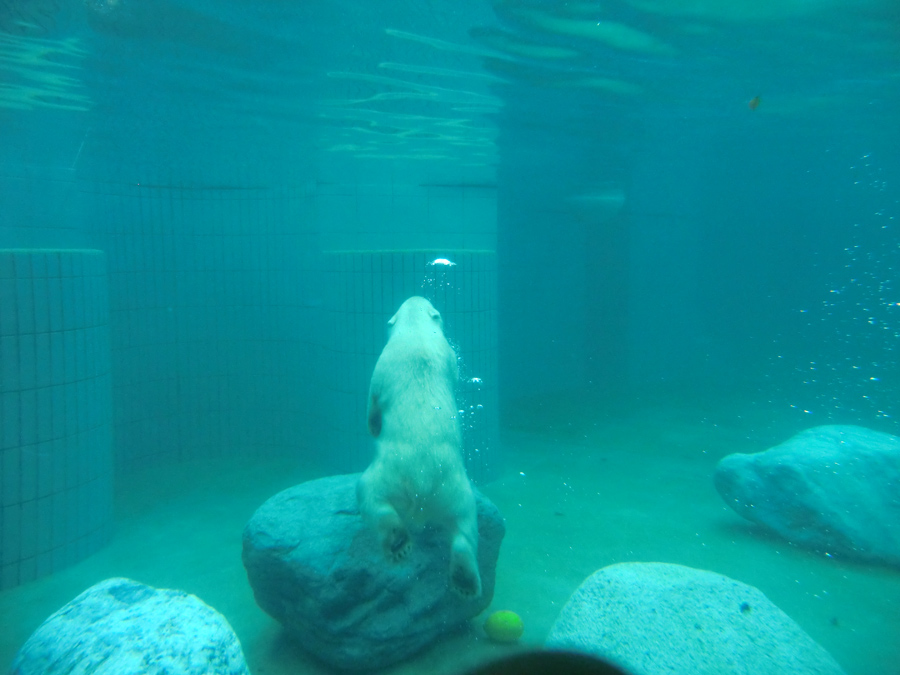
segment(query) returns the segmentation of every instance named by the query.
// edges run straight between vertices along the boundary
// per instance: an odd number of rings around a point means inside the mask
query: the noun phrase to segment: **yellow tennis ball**
[[[488,616],[484,624],[484,628],[485,632],[490,639],[499,642],[509,643],[517,641],[522,635],[524,630],[524,625],[521,617],[512,611],[504,610],[500,610],[495,612]]]

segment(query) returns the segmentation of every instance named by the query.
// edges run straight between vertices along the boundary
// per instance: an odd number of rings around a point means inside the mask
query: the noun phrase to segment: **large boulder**
[[[364,523],[357,509],[356,489],[359,473],[319,479],[287,489],[266,501],[246,525],[243,537],[243,561],[258,605],[283,625],[289,635],[308,651],[331,666],[346,669],[373,669],[401,661],[460,626],[489,606],[493,594],[496,564],[505,528],[497,507],[476,491],[479,532],[478,560],[483,589],[481,597],[465,601],[449,588],[449,539],[447,533],[433,528],[414,534],[414,549],[402,562],[395,564],[386,559],[375,535]]]
[[[103,675],[249,675],[239,640],[223,616],[194,596],[177,590],[158,589],[124,578],[111,578],[92,586],[47,619],[29,638],[16,655],[10,670],[12,675],[49,675],[75,673],[93,673]]]
[[[547,648],[589,653],[615,663],[633,675],[688,673],[699,675],[720,675],[724,673],[740,673],[747,675],[838,675],[844,672],[828,653],[757,589],[719,574],[678,565],[661,563],[621,563],[600,569],[582,583],[566,604],[552,627],[545,644]]]
[[[827,554],[837,554],[900,566],[900,438],[861,427],[829,425],[809,429],[762,453],[728,455],[720,461],[715,473],[715,486],[722,498],[740,515],[772,530],[789,541]]]

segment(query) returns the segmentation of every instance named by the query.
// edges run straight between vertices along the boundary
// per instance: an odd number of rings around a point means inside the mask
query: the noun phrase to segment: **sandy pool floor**
[[[540,646],[559,611],[575,588],[596,569],[618,562],[671,562],[714,571],[759,588],[837,659],[850,675],[897,675],[900,671],[900,570],[852,563],[801,550],[759,531],[727,508],[714,490],[711,477],[716,461],[729,452],[759,452],[783,437],[768,443],[746,431],[759,425],[731,414],[712,415],[700,408],[655,408],[617,418],[560,410],[555,418],[567,420],[556,427],[535,421],[504,433],[503,471],[498,479],[480,487],[505,515],[507,530],[498,565],[496,590],[491,609],[511,609],[523,617],[526,631],[519,646],[490,644],[481,631],[482,617],[412,660],[382,672],[451,674],[515,649]],[[330,673],[284,638],[277,623],[256,607],[241,562],[241,530],[256,508],[277,491],[324,474],[316,462],[278,460],[261,463],[228,459],[145,470],[123,481],[118,490],[116,534],[112,543],[97,554],[61,573],[0,593],[0,668],[8,667],[17,649],[46,617],[95,582],[114,576],[125,576],[156,587],[181,589],[193,593],[225,615],[239,636],[251,671],[256,675]]]

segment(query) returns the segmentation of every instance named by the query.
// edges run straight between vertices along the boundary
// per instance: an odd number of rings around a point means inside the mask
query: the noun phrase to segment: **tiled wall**
[[[467,469],[471,478],[477,482],[487,481],[497,471],[497,395],[496,256],[494,251],[441,250],[415,250],[333,251],[325,253],[324,275],[331,291],[327,298],[325,358],[330,376],[323,381],[328,412],[325,422],[329,431],[328,446],[339,452],[336,470],[357,471],[364,469],[371,460],[373,447],[366,428],[366,394],[375,363],[385,343],[387,321],[407,297],[418,294],[427,297],[442,314],[446,333],[460,360],[460,377],[456,398],[463,428]],[[437,259],[446,259],[454,264],[433,263]]]
[[[60,569],[83,558],[101,547],[111,537],[113,480],[111,430],[111,404],[107,282],[105,256],[98,250],[0,250],[0,495],[0,588],[7,588]]]
[[[87,197],[97,218],[94,238],[108,251],[110,271],[112,354],[117,467],[127,471],[159,463],[200,457],[298,455],[321,451],[308,422],[319,399],[307,370],[316,362],[315,317],[320,305],[309,277],[318,243],[311,229],[303,188],[247,187],[241,188],[165,185],[93,184]]]

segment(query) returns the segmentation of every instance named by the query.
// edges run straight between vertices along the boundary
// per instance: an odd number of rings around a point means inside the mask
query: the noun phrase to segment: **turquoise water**
[[[364,469],[370,449],[361,410],[385,319],[413,291],[439,298],[467,377],[479,454],[469,468],[508,520],[492,609],[513,609],[525,619],[524,646],[539,646],[568,596],[592,571],[617,562],[661,560],[712,570],[758,587],[852,673],[896,673],[900,662],[900,577],[894,568],[819,556],[752,529],[724,505],[711,484],[716,461],[733,452],[760,452],[811,426],[841,422],[899,435],[900,253],[900,7],[892,0],[614,0],[610,2],[310,2],[213,0],[0,0],[0,247],[7,249],[100,249],[108,267],[111,407],[116,503],[113,541],[91,556],[34,580],[19,571],[20,515],[32,497],[4,488],[2,579],[13,579],[0,594],[0,664],[5,664],[42,620],[95,581],[118,575],[194,593],[226,615],[239,635],[252,672],[322,672],[255,604],[240,562],[240,529],[265,498],[304,479]],[[476,619],[469,628],[391,672],[457,672],[507,649],[487,642]],[[465,261],[441,278],[423,273],[423,262],[437,258]],[[4,440],[4,458],[14,457],[23,443]],[[418,268],[386,265],[409,255]],[[7,431],[21,419],[3,412]]]

